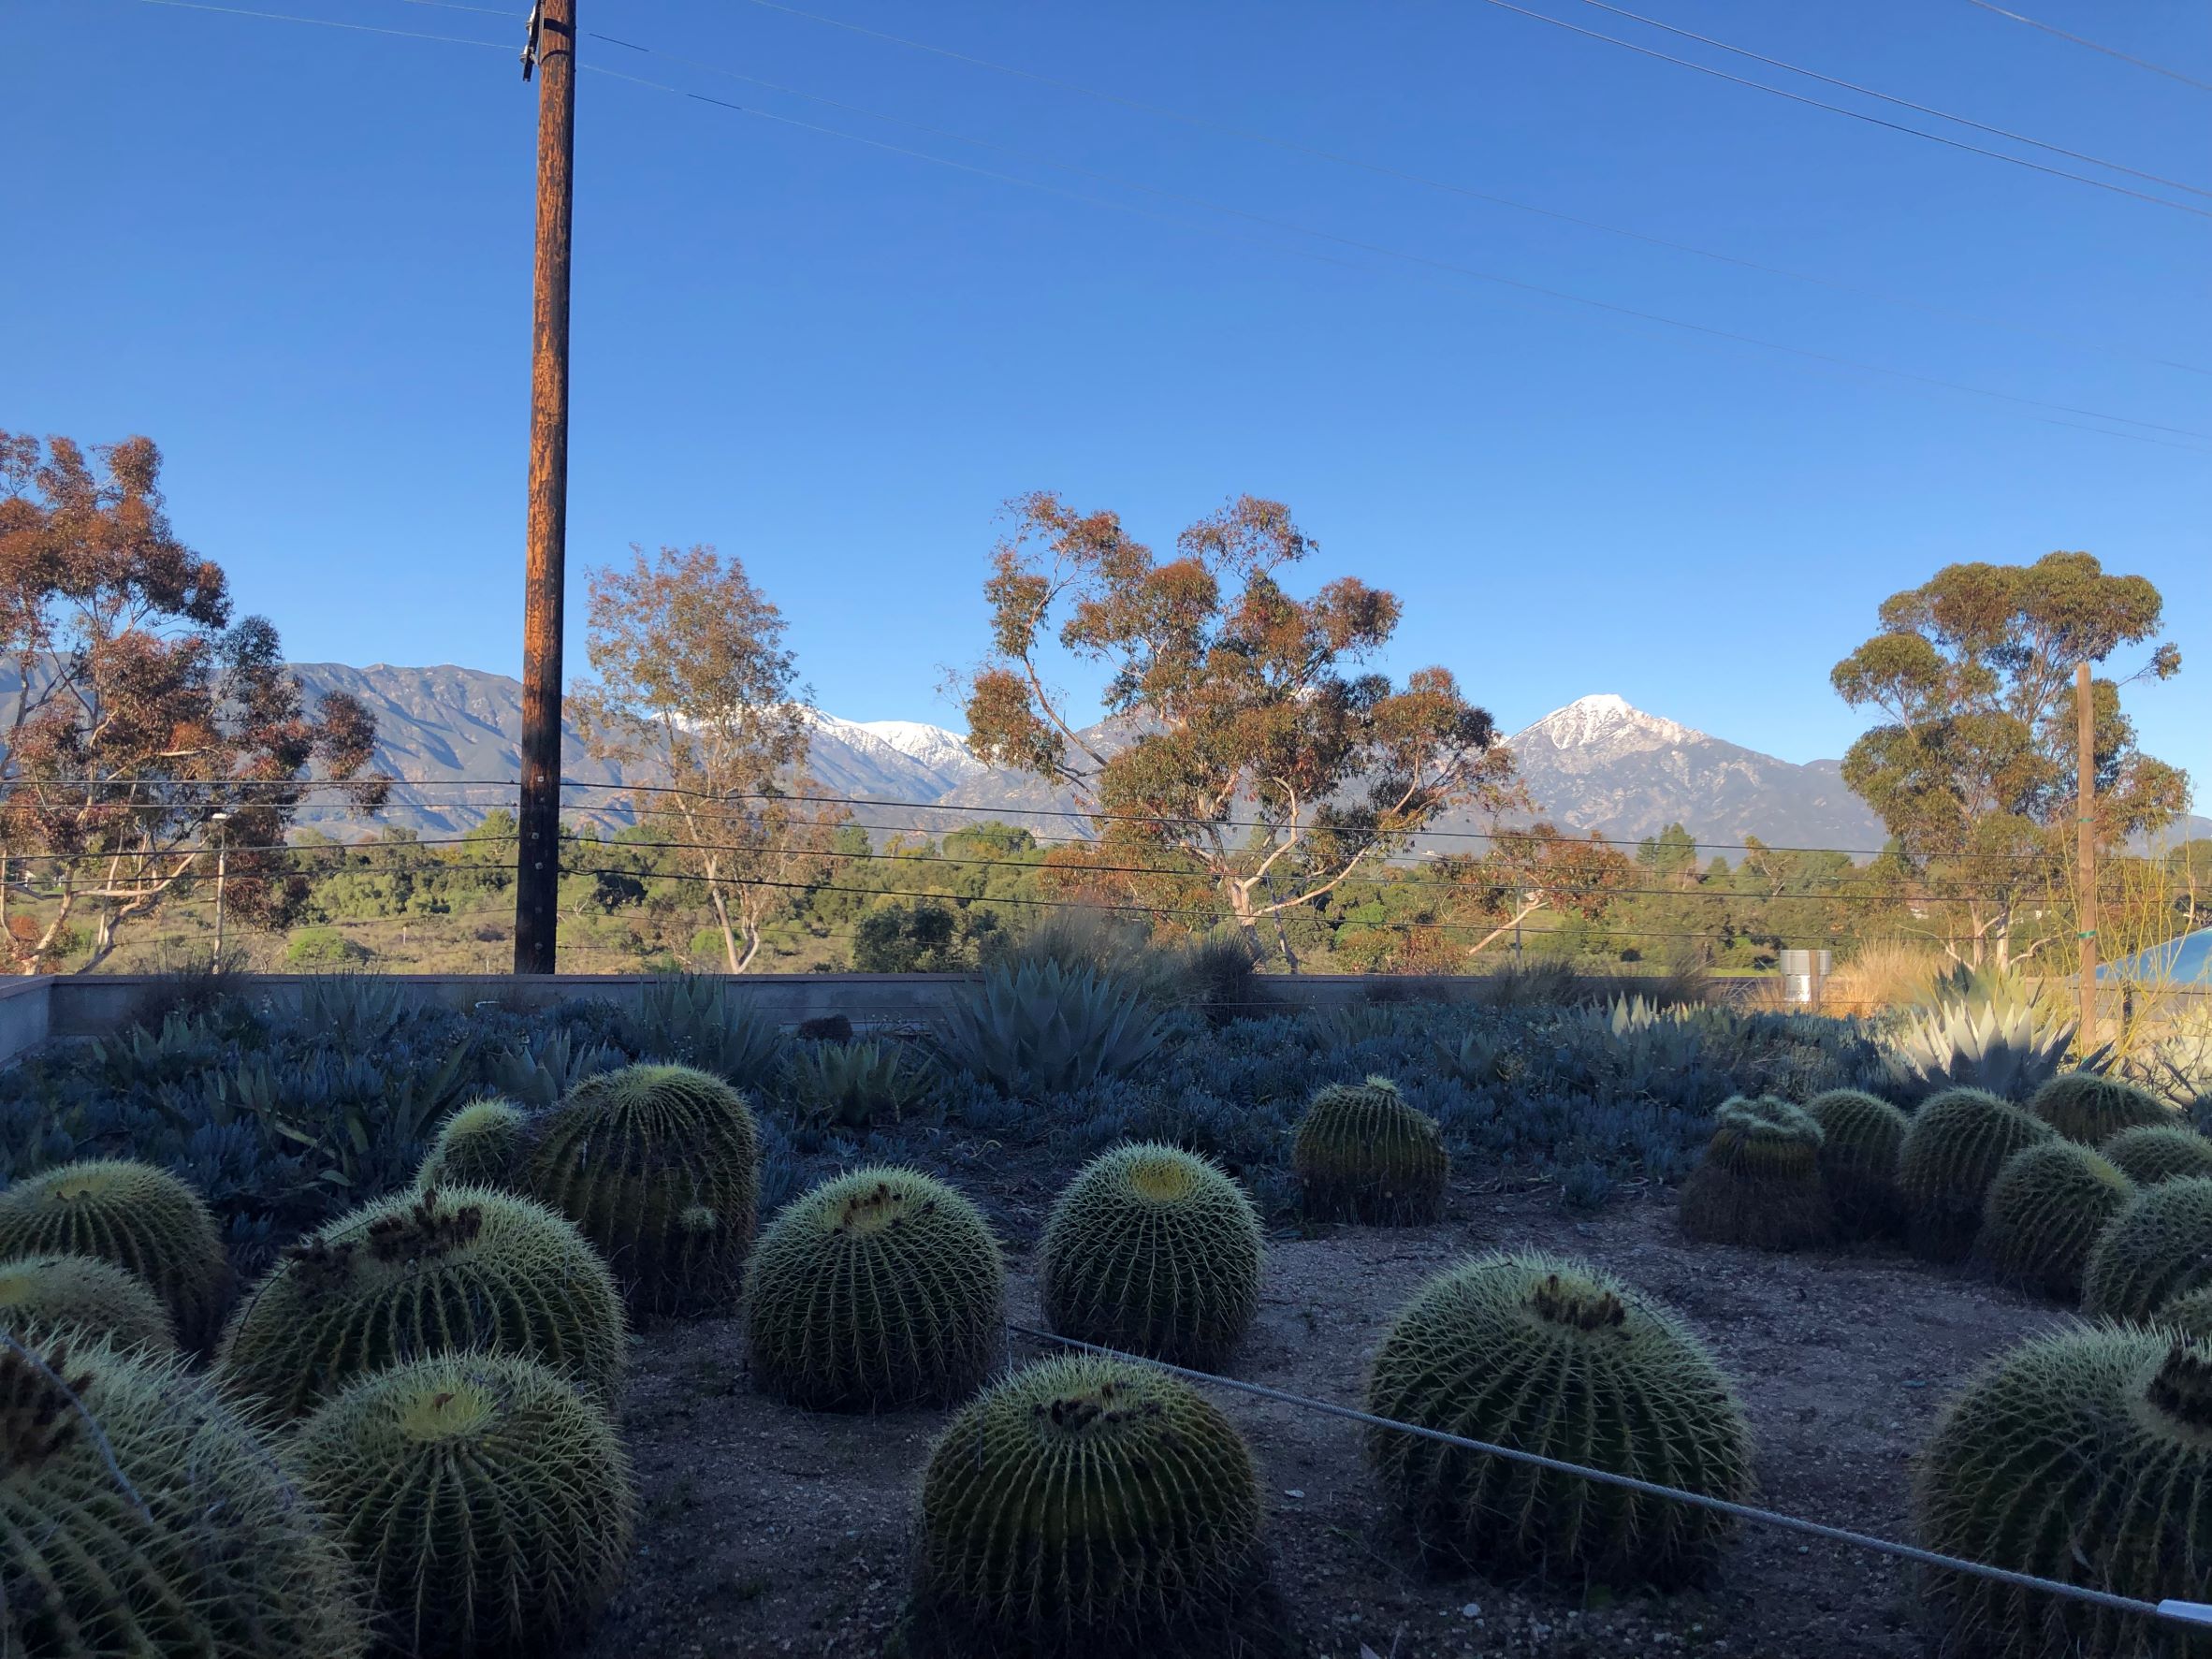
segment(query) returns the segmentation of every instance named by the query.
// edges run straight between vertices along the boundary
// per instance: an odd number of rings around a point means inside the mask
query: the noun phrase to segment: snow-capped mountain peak
[[[884,743],[932,768],[952,773],[981,772],[983,768],[968,750],[961,736],[950,730],[924,722],[893,720],[855,722],[856,729],[872,735]]]
[[[1622,754],[1706,740],[1706,735],[1666,719],[1638,709],[1616,693],[1589,694],[1555,710],[1507,740],[1517,749],[1540,742],[1557,749],[1602,749]]]

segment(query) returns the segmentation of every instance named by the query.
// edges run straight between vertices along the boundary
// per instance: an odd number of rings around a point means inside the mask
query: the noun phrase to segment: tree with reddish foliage
[[[1383,674],[1352,672],[1389,643],[1401,618],[1400,601],[1352,577],[1335,578],[1303,600],[1284,587],[1286,574],[1316,549],[1282,503],[1244,496],[1187,528],[1168,560],[1128,534],[1113,512],[1079,513],[1049,492],[1017,498],[984,590],[992,611],[992,653],[968,685],[968,746],[981,761],[1027,772],[1064,787],[1095,825],[1099,865],[1161,870],[1130,885],[1145,903],[1211,897],[1252,941],[1262,921],[1332,892],[1360,868],[1407,849],[1419,831],[1457,806],[1496,808],[1511,802],[1511,762],[1488,713],[1469,703],[1443,667],[1418,669],[1398,688]],[[1053,647],[1108,670],[1102,726],[1082,726],[1046,678],[1046,654]]]
[[[1438,861],[1447,877],[1461,883],[1481,919],[1493,924],[1489,932],[1463,949],[1466,955],[1477,955],[1542,910],[1597,921],[1634,871],[1629,859],[1593,831],[1587,839],[1564,836],[1549,822],[1538,822],[1523,830],[1499,831],[1492,848],[1478,858],[1452,857]]]
[[[0,774],[0,835],[7,853],[48,878],[51,914],[10,919],[0,939],[19,972],[51,971],[80,918],[92,929],[88,969],[109,957],[124,924],[151,916],[171,894],[215,870],[217,840],[224,845],[227,913],[246,924],[281,929],[296,917],[309,891],[284,843],[308,790],[329,786],[364,811],[382,807],[390,780],[367,770],[375,740],[374,718],[352,696],[331,693],[311,716],[299,682],[284,669],[276,629],[257,616],[235,621],[224,572],[182,544],[164,513],[158,448],[144,437],[87,450],[72,441],[0,433],[0,648],[13,668]]]

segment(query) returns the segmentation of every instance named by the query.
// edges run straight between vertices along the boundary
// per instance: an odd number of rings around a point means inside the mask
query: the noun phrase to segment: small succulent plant
[[[1428,1280],[1397,1315],[1375,1360],[1366,1403],[1375,1415],[1715,1497],[1740,1501],[1751,1490],[1753,1448],[1747,1421],[1725,1376],[1705,1347],[1672,1315],[1595,1267],[1539,1254],[1495,1255],[1461,1263]],[[1368,1460],[1428,1552],[1481,1570],[1540,1574],[1568,1582],[1678,1584],[1704,1574],[1727,1534],[1728,1522],[1715,1512],[1381,1428],[1368,1432]]]
[[[2095,1318],[2143,1321],[2173,1298],[2212,1282],[2212,1178],[2182,1177],[2139,1190],[2101,1232],[2091,1249],[2083,1273],[2083,1312]]]
[[[768,1393],[813,1409],[879,1409],[922,1403],[948,1404],[967,1396],[988,1375],[1003,1350],[1003,1271],[1000,1247],[987,1222],[969,1201],[941,1182],[911,1170],[874,1167],[850,1171],[798,1197],[779,1213],[761,1239],[749,1273],[746,1296],[748,1336],[754,1374]]]
[[[2084,1145],[2099,1146],[2124,1129],[2181,1123],[2181,1115],[2146,1090],[2120,1078],[2097,1071],[2075,1070],[2056,1076],[2037,1089],[2030,1102],[2030,1110],[2066,1138]]]
[[[1856,1238],[1883,1237],[1899,1230],[1903,1217],[1903,1199],[1898,1184],[1898,1163],[1910,1121],[1899,1108],[1869,1092],[1838,1088],[1814,1096],[1803,1108],[1823,1131],[1818,1161],[1840,1232]]]
[[[174,1320],[167,1308],[141,1280],[109,1261],[69,1254],[19,1257],[0,1262],[0,1327],[28,1340],[73,1334],[80,1340],[107,1340],[119,1350],[142,1349],[160,1356],[175,1352]]]
[[[1307,1216],[1317,1220],[1351,1220],[1375,1225],[1411,1225],[1435,1220],[1442,1211],[1449,1161],[1436,1122],[1405,1102],[1390,1078],[1372,1076],[1362,1084],[1331,1084],[1316,1094],[1293,1130],[1292,1157]]]
[[[572,1220],[612,1266],[633,1314],[645,1317],[698,1311],[728,1304],[740,1292],[744,1262],[756,1225],[759,1185],[759,1127],[744,1098],[727,1083],[687,1066],[635,1065],[587,1078],[560,1104],[534,1122],[517,1186]]]
[[[1835,1232],[1833,1214],[1819,1165],[1825,1132],[1804,1110],[1775,1098],[1735,1098],[1714,1112],[1714,1131],[1702,1160],[1681,1189],[1680,1220],[1685,1235],[1701,1242],[1746,1245],[1768,1250],[1790,1250],[1827,1244]]]
[[[1941,1553],[2153,1603],[2202,1582],[2212,1543],[2212,1349],[2164,1332],[2093,1326],[2043,1336],[2016,1347],[1968,1385],[1947,1409],[1920,1461],[1915,1503],[1918,1542]],[[2131,1614],[1975,1576],[1937,1570],[1925,1580],[1942,1650],[2001,1659],[2149,1659],[2196,1653],[2200,1647]]]
[[[1915,1250],[1938,1260],[1960,1260],[1970,1253],[1981,1224],[1987,1196],[2005,1162],[2020,1149],[2057,1138],[2055,1130],[2027,1112],[1984,1090],[1963,1087],[1947,1090],[1925,1100],[1912,1120],[1899,1155],[1899,1180],[1906,1209],[1909,1235]]]
[[[342,1217],[284,1252],[276,1268],[245,1300],[226,1336],[219,1365],[224,1386],[237,1395],[259,1399],[283,1419],[298,1418],[361,1375],[407,1361],[458,1350],[517,1352],[557,1368],[603,1403],[618,1398],[626,1352],[620,1300],[607,1268],[569,1223],[533,1201],[485,1187],[401,1192]]]
[[[2007,1160],[1988,1196],[1976,1250],[1999,1276],[2071,1302],[2079,1299],[2085,1264],[2100,1232],[2133,1196],[2133,1183],[2103,1157],[2071,1140],[2056,1140],[2027,1146]]]
[[[2104,1156],[2139,1186],[2151,1186],[2181,1176],[2212,1176],[2212,1141],[2180,1124],[2131,1128],[2112,1136],[2102,1147]]]
[[[940,1025],[939,1043],[951,1067],[1011,1095],[1068,1091],[1130,1071],[1159,1051],[1171,1033],[1160,1011],[1128,988],[1085,966],[1070,967],[1050,959],[989,970],[981,984],[953,1003]]]
[[[931,1635],[917,1649],[960,1655],[1010,1652],[1186,1654],[1197,1659],[1230,1650],[1205,1634],[1245,1594],[1259,1568],[1259,1494],[1249,1448],[1221,1411],[1185,1382],[1148,1367],[1105,1359],[1066,1358],[1035,1362],[990,1388],[953,1419],[933,1448],[923,1485],[916,1589],[910,1622]]]
[[[1055,1203],[1042,1238],[1041,1297],[1048,1322],[1059,1332],[1095,1345],[1135,1351],[1189,1366],[1210,1368],[1231,1352],[1243,1338],[1258,1309],[1262,1234],[1259,1215],[1240,1186],[1210,1160],[1173,1146],[1145,1142],[1109,1150],[1083,1168]]]
[[[27,1342],[12,1333],[0,1346],[0,1652],[50,1659],[191,1655],[212,1659],[360,1659],[367,1638],[342,1555],[249,1420],[172,1358],[64,1336]]]
[[[0,1257],[54,1253],[92,1256],[126,1269],[153,1289],[168,1307],[184,1344],[197,1347],[213,1336],[230,1287],[230,1269],[212,1215],[197,1193],[169,1173],[143,1164],[115,1159],[71,1163],[26,1179],[0,1193]]]
[[[929,1091],[931,1077],[928,1067],[915,1063],[905,1047],[895,1041],[866,1040],[807,1043],[798,1047],[786,1066],[782,1089],[799,1114],[810,1122],[860,1129],[880,1122],[898,1122],[918,1106]]]
[[[630,1551],[635,1499],[626,1456],[604,1411],[575,1391],[567,1378],[519,1356],[459,1354],[415,1361],[366,1376],[319,1408],[301,1428],[291,1457],[309,1493],[341,1526],[341,1537],[370,1589],[379,1633],[390,1651],[426,1658],[539,1654],[574,1645],[621,1578]]]

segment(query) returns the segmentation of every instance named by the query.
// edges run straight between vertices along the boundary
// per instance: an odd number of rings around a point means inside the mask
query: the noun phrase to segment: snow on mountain
[[[1624,753],[1671,747],[1708,739],[1705,734],[1637,708],[1616,693],[1588,694],[1549,714],[1506,740],[1517,750],[1530,744],[1548,743],[1554,749]]]
[[[964,739],[951,730],[922,722],[892,720],[858,722],[854,729],[874,735],[886,744],[952,779],[988,770],[969,753]]]

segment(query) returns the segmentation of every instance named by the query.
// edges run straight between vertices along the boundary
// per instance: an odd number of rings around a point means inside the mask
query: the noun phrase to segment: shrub
[[[367,944],[328,926],[312,925],[297,929],[288,937],[284,951],[284,961],[288,967],[309,969],[323,969],[358,966],[371,960],[374,953]]]
[[[767,1392],[813,1409],[867,1409],[959,1401],[982,1383],[1003,1350],[1003,1268],[998,1242],[976,1206],[944,1184],[909,1169],[865,1168],[821,1185],[785,1206],[763,1234],[749,1272],[746,1292],[749,1341],[754,1373]]]
[[[1898,1230],[1902,1224],[1903,1201],[1898,1182],[1899,1160],[1910,1120],[1894,1105],[1860,1089],[1835,1089],[1814,1096],[1804,1108],[1822,1131],[1819,1165],[1840,1230],[1856,1237],[1883,1236]]]
[[[1704,1157],[1681,1189],[1680,1217],[1685,1234],[1695,1240],[1775,1250],[1797,1249],[1829,1242],[1835,1223],[1818,1163],[1824,1137],[1818,1124],[1797,1106],[1771,1098],[1738,1099],[1724,1102],[1714,1113],[1714,1132]]]
[[[1449,1164],[1437,1123],[1405,1102],[1390,1078],[1371,1075],[1363,1084],[1334,1084],[1315,1094],[1293,1132],[1292,1156],[1306,1215],[1313,1219],[1354,1220],[1380,1225],[1410,1225],[1433,1221],[1441,1215]]]
[[[1917,1251],[1939,1260],[1960,1260],[1970,1252],[1980,1225],[1987,1195],[2006,1160],[2025,1147],[2056,1138],[2056,1131],[2025,1111],[1977,1088],[1954,1088],[1927,1099],[1913,1118],[1900,1150],[1899,1175],[1911,1241]]]
[[[2212,1176],[2212,1142],[2193,1130],[2176,1123],[2126,1128],[2103,1143],[2103,1155],[2139,1186],[2149,1186],[2182,1176]]]
[[[341,1556],[246,1420],[174,1360],[64,1337],[36,1344],[0,1343],[0,1652],[52,1659],[108,1659],[111,1655],[206,1655],[212,1659],[360,1659],[366,1640]]]
[[[2069,1302],[2079,1299],[2084,1266],[2099,1233],[2132,1197],[2133,1184],[2105,1158],[2071,1140],[2056,1140],[2023,1148],[2007,1160],[1987,1197],[1978,1249],[1989,1267],[2001,1277],[2032,1286]]]
[[[2183,1176],[2140,1191],[2106,1226],[2090,1251],[2083,1274],[2083,1312],[2093,1317],[2141,1321],[2176,1296],[2212,1282],[2212,1179]]]
[[[1260,1219],[1243,1189],[1212,1161],[1172,1146],[1145,1142],[1105,1152],[1084,1168],[1055,1201],[1042,1237],[1040,1293],[1046,1319],[1055,1332],[1097,1345],[1135,1351],[1188,1366],[1211,1369],[1241,1342],[1258,1309],[1261,1251]]]
[[[220,1362],[223,1383],[233,1394],[258,1398],[284,1419],[302,1415],[361,1375],[406,1361],[467,1349],[520,1354],[558,1368],[602,1403],[618,1397],[626,1345],[621,1308],[610,1272],[572,1226],[535,1201],[489,1189],[459,1187],[398,1194],[342,1218],[284,1254],[279,1265],[246,1300],[227,1334]]]
[[[53,1254],[0,1259],[0,1327],[31,1341],[72,1334],[80,1340],[108,1341],[118,1349],[145,1349],[158,1356],[173,1353],[176,1346],[173,1317],[150,1288],[132,1273],[111,1262],[80,1255]]]
[[[364,1377],[316,1411],[301,1429],[292,1456],[309,1492],[342,1525],[342,1537],[371,1590],[381,1635],[392,1650],[413,1655],[533,1655],[573,1644],[619,1581],[630,1551],[635,1501],[625,1454],[604,1411],[576,1393],[565,1377],[517,1356],[458,1354],[417,1361]]]
[[[487,1097],[464,1104],[443,1121],[415,1183],[419,1190],[441,1186],[506,1186],[514,1181],[525,1143],[530,1115],[503,1098]]]
[[[165,1171],[130,1161],[101,1160],[72,1163],[20,1183],[0,1195],[0,1257],[57,1253],[83,1255],[112,1262],[135,1274],[164,1301],[184,1343],[196,1347],[212,1336],[231,1282],[228,1263],[210,1211],[195,1191]]]
[[[1099,1079],[1127,1074],[1160,1050],[1170,1032],[1159,1012],[1137,996],[1090,969],[1047,961],[987,972],[982,983],[953,1001],[939,1029],[939,1042],[951,1066],[1011,1096],[1084,1088]]]
[[[1066,1358],[1034,1363],[990,1388],[958,1415],[933,1448],[923,1487],[914,1622],[939,1634],[944,1652],[966,1655],[994,1652],[1212,1655],[1229,1650],[1199,1634],[1228,1610],[1257,1574],[1260,1499],[1249,1450],[1226,1416],[1187,1384],[1147,1367],[1103,1359]]]
[[[636,1065],[589,1078],[535,1125],[521,1180],[524,1188],[575,1222],[612,1266],[633,1312],[645,1317],[721,1306],[735,1297],[756,1222],[759,1136],[757,1122],[743,1097],[727,1084],[696,1070],[676,1065]]]
[[[1921,1460],[1915,1495],[1916,1529],[1922,1546],[1946,1554],[2152,1602],[2202,1584],[2212,1542],[2212,1350],[2161,1332],[2092,1327],[2061,1332],[2022,1344],[1976,1378],[1951,1403]],[[2197,1652],[2197,1646],[2129,1614],[1973,1576],[1935,1571],[1925,1580],[1943,1651],[2026,1659],[2063,1653],[2071,1659],[2137,1659]]]
[[[1596,1269],[1540,1254],[1495,1255],[1462,1263],[1428,1280],[1397,1315],[1375,1359],[1367,1406],[1375,1415],[1716,1497],[1741,1501],[1751,1490],[1752,1446],[1748,1425],[1724,1375],[1702,1345],[1669,1313]],[[1729,1522],[1716,1513],[1381,1428],[1368,1433],[1367,1456],[1426,1551],[1490,1573],[1504,1569],[1541,1574],[1566,1582],[1675,1584],[1704,1573],[1726,1535]]]
[[[2055,1077],[2036,1090],[2029,1109],[2069,1140],[2085,1145],[2100,1146],[2116,1134],[2132,1128],[2178,1123],[2179,1115],[2145,1090],[2126,1081],[2096,1072],[2076,1070]]]

